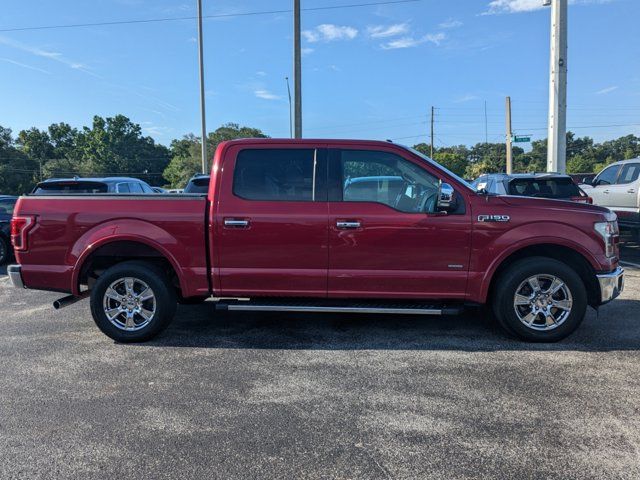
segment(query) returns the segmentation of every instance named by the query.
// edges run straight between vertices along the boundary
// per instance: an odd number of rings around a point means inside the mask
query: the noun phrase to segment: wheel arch
[[[597,279],[595,270],[591,262],[580,252],[573,248],[563,245],[552,243],[537,243],[539,244],[528,245],[515,250],[499,261],[495,266],[489,280],[486,284],[484,291],[484,298],[489,300],[493,296],[496,284],[501,275],[513,264],[519,260],[531,257],[544,257],[553,259],[561,262],[567,265],[576,271],[584,283],[587,292],[588,304],[594,307],[600,303],[600,288]]]
[[[163,246],[147,238],[130,235],[123,235],[113,238],[104,238],[89,245],[78,258],[73,271],[72,284],[73,293],[77,295],[81,290],[81,286],[85,285],[90,290],[95,279],[108,268],[121,263],[132,260],[138,260],[147,261],[161,267],[170,278],[176,289],[183,291],[186,287],[177,260]]]

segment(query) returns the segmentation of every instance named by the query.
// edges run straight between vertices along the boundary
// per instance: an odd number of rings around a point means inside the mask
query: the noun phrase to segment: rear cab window
[[[320,168],[318,164],[317,150],[313,149],[244,149],[239,152],[236,160],[233,179],[233,194],[246,200],[261,201],[309,202],[313,201],[326,200],[323,196],[322,178],[326,175],[319,175]]]

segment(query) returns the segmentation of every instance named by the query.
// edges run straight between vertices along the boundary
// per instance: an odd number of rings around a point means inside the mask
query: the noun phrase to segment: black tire
[[[95,323],[102,332],[114,340],[123,343],[142,342],[152,339],[164,330],[172,321],[176,311],[177,305],[176,293],[165,273],[159,268],[152,264],[139,261],[127,261],[111,267],[98,278],[91,292],[91,310]],[[126,311],[124,311],[112,321],[107,316],[103,302],[114,302],[105,298],[105,293],[114,283],[125,278],[132,278],[138,280],[138,285],[147,285],[154,295],[153,304],[155,311],[146,325],[142,326],[147,320],[140,314],[136,316],[137,320],[133,320],[134,329],[139,324],[141,328],[134,330],[127,330],[125,325],[118,325],[125,321]],[[111,305],[118,306],[118,300],[116,303]],[[150,306],[146,302],[144,306]],[[119,304],[125,306],[124,302]]]
[[[563,339],[575,331],[584,319],[588,303],[586,288],[580,276],[570,267],[564,263],[547,257],[529,257],[516,262],[501,274],[496,284],[492,301],[492,305],[495,317],[506,332],[523,340],[533,342],[555,342]],[[523,323],[516,312],[515,297],[520,286],[530,278],[538,275],[555,277],[562,281],[571,297],[571,307],[564,319],[557,322],[558,326],[544,327],[544,318],[538,317],[534,326],[528,326]],[[555,315],[561,316],[563,311],[554,309]],[[529,307],[523,305],[522,309],[526,312]],[[551,328],[547,330],[540,330],[535,327],[541,328]]]
[[[0,265],[3,265],[8,262],[11,254],[9,243],[3,236],[0,236]]]

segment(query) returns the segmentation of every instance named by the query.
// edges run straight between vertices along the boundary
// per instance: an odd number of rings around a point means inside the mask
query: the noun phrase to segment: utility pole
[[[202,173],[205,174],[209,173],[207,153],[207,139],[206,124],[205,101],[204,70],[203,53],[203,38],[202,15],[202,0],[197,0],[198,20],[198,38],[199,60],[200,101],[201,117],[202,144],[201,148],[202,162]]]
[[[289,80],[289,76],[285,77],[285,78],[287,86],[288,97],[289,107],[289,120],[290,138],[293,138],[293,128],[292,107],[292,101],[290,85]]]
[[[431,110],[431,120],[430,125],[431,123],[430,136],[430,156],[433,160],[434,152],[434,123],[435,109],[432,105]]]
[[[293,14],[294,18],[294,108],[295,112],[294,117],[294,122],[295,138],[302,138],[302,105],[301,64],[301,15],[300,0],[294,0],[294,10]]]
[[[566,173],[566,127],[567,95],[567,60],[568,0],[545,0],[544,5],[551,5],[551,39],[550,62],[549,105],[548,134],[548,147],[547,172]]]
[[[511,175],[512,171],[512,132],[511,109],[511,99],[509,95],[506,98],[506,173]]]

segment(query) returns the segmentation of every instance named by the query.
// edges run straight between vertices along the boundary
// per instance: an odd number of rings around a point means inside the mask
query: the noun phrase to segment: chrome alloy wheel
[[[103,297],[103,306],[104,312],[108,320],[116,327],[121,330],[128,331],[137,331],[147,326],[154,318],[156,311],[156,299],[155,294],[151,288],[144,282],[139,279],[130,277],[125,277],[114,281],[106,290]]]
[[[571,312],[573,301],[571,292],[565,282],[553,275],[540,274],[528,278],[520,284],[514,296],[514,309],[520,321],[529,328],[539,331],[548,331],[556,328],[566,321]]]

